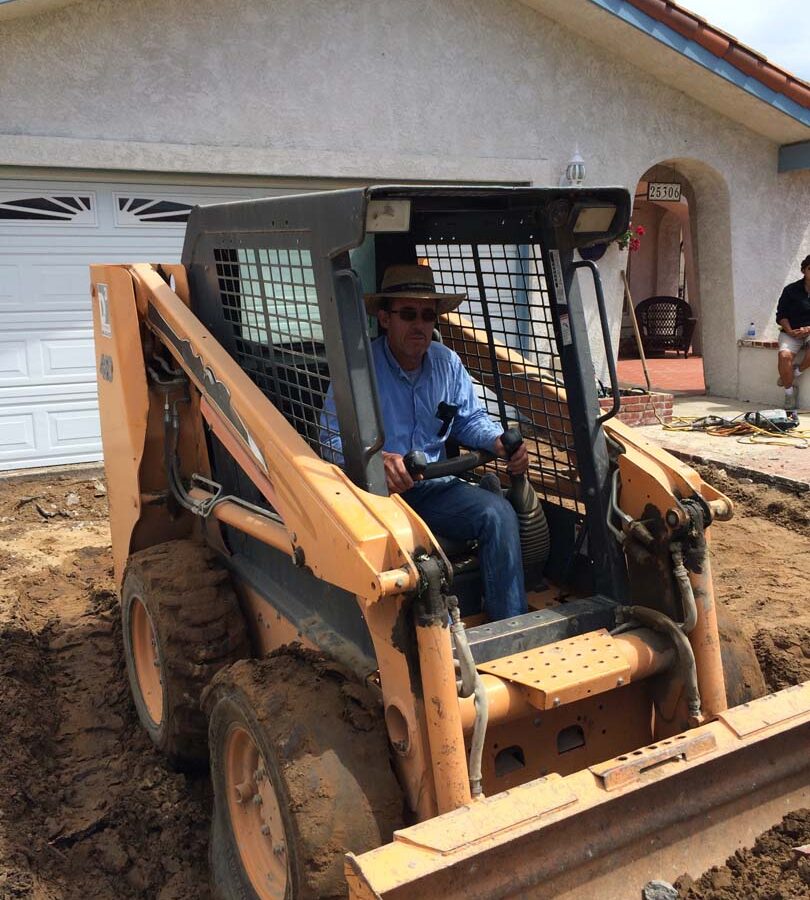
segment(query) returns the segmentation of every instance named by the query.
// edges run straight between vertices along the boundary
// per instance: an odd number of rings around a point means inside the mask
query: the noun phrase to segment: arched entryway
[[[702,162],[689,159],[670,159],[652,166],[641,175],[635,192],[632,229],[643,228],[638,249],[627,256],[627,280],[633,305],[640,314],[652,313],[651,325],[658,321],[661,335],[650,335],[644,341],[653,388],[669,392],[710,393],[734,397],[737,388],[736,351],[737,328],[734,316],[728,188],[720,174]],[[637,356],[631,318],[625,309],[620,346],[620,359]],[[620,380],[641,382],[642,366],[628,361],[620,364]],[[688,320],[668,334],[667,323],[677,316]],[[670,298],[656,303],[649,298]]]

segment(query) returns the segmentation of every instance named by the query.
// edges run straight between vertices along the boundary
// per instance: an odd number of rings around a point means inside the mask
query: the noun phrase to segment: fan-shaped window
[[[7,222],[35,224],[68,223],[80,225],[96,225],[95,194],[70,195],[64,194],[48,194],[40,195],[7,191],[0,191],[0,225]]]
[[[116,224],[120,226],[131,226],[177,224],[184,224],[187,220],[192,207],[191,203],[159,198],[152,198],[140,196],[116,195],[115,201]]]

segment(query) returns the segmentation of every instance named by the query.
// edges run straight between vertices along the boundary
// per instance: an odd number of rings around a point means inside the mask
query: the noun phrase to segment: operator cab
[[[202,208],[192,213],[183,262],[209,262],[204,273],[198,268],[194,296],[197,314],[318,455],[336,461],[330,437],[339,436],[342,452],[339,462],[356,485],[372,493],[387,494],[381,455],[383,432],[369,343],[377,336],[377,321],[366,315],[362,295],[378,291],[383,273],[393,263],[425,261],[432,267],[437,292],[467,295],[459,308],[438,317],[438,338],[460,356],[489,415],[506,429],[518,428],[530,452],[530,479],[546,529],[545,545],[526,574],[531,604],[538,610],[563,596],[618,597],[625,567],[607,524],[610,496],[610,463],[584,315],[575,277],[574,248],[611,239],[627,227],[631,201],[625,189],[552,189],[375,187]],[[461,596],[463,610],[472,616],[481,606],[474,546],[445,544],[454,568],[453,590]],[[446,455],[466,479],[504,490],[510,485],[504,463],[449,446]],[[332,433],[324,425],[322,407],[331,384],[337,410]],[[597,272],[593,268],[604,338],[609,340]],[[253,490],[251,501],[265,503]]]

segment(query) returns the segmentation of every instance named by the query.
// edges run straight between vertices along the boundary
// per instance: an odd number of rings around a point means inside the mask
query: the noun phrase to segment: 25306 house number
[[[648,184],[648,200],[653,201],[661,201],[678,202],[681,198],[681,185],[678,183],[656,183],[652,182]]]

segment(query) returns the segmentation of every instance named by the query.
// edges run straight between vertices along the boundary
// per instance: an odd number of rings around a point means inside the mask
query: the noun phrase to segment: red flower
[[[632,253],[638,250],[640,246],[640,240],[634,237],[630,239],[629,244],[629,249]]]
[[[637,235],[642,236],[645,234],[646,230],[643,225],[640,225],[636,227],[635,232]]]

